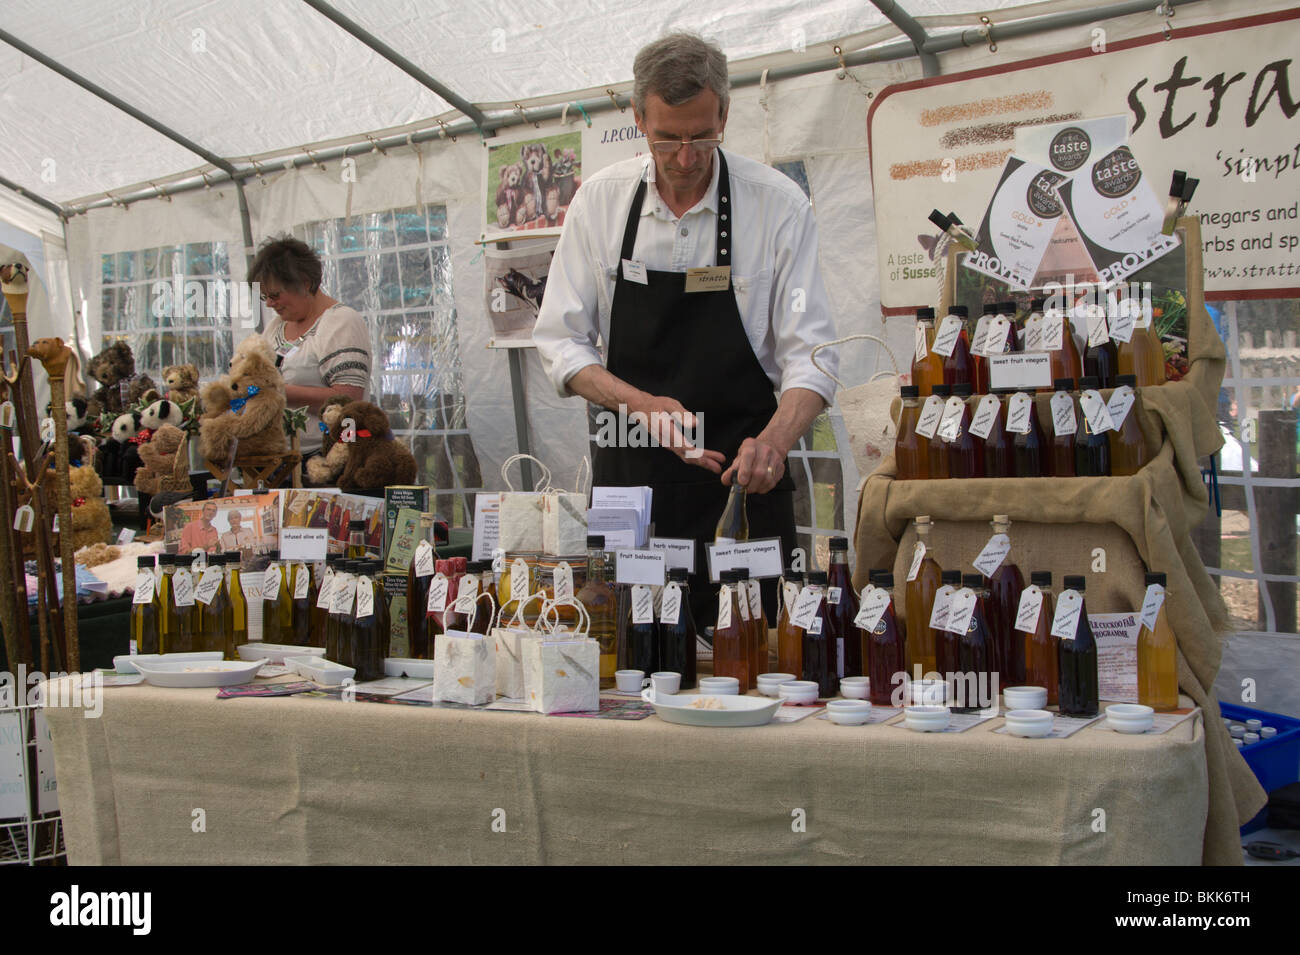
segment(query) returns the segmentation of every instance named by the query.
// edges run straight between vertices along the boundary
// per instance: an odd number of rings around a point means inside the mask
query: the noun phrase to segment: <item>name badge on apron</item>
[[[686,269],[685,293],[725,291],[730,288],[730,266],[715,266],[692,268]]]

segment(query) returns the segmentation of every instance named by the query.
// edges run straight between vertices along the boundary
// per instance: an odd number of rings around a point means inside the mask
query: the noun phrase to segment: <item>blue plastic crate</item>
[[[1220,702],[1222,716],[1243,724],[1247,719],[1259,719],[1264,726],[1272,726],[1279,730],[1276,737],[1243,747],[1240,751],[1266,792],[1271,792],[1300,780],[1300,719],[1237,705]],[[1266,808],[1242,828],[1243,835],[1264,827],[1267,814]]]

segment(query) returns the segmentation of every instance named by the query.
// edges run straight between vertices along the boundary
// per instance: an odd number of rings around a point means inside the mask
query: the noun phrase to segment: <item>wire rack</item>
[[[0,819],[0,866],[15,865],[66,865],[66,852],[60,812],[39,813],[35,786],[41,778],[38,764],[35,714],[41,706],[27,704],[7,705],[13,701],[0,700],[0,726],[16,712],[20,737],[23,743],[25,812],[21,817]],[[52,777],[53,765],[45,767]]]

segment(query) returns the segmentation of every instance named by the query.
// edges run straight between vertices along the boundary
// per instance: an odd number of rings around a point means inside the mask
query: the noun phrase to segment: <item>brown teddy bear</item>
[[[349,431],[345,426],[340,432],[340,440],[347,448],[347,461],[338,482],[340,488],[347,491],[380,488],[393,485],[408,485],[414,483],[417,473],[416,463],[409,449],[393,437],[386,413],[371,402],[353,401],[342,408],[340,425],[346,425],[350,420],[355,430],[354,440],[348,441]]]
[[[155,401],[159,396],[154,381],[146,374],[136,375],[135,360],[130,346],[123,342],[116,342],[92,358],[86,369],[87,373],[102,384],[88,402],[87,418],[92,420],[103,414],[119,415],[147,397],[151,391]]]
[[[307,476],[310,484],[320,487],[332,486],[336,483],[347,462],[349,446],[340,442],[342,410],[352,399],[342,395],[332,395],[324,404],[321,411],[322,446],[320,454],[307,461]]]
[[[140,444],[138,449],[142,464],[134,476],[134,485],[139,492],[153,496],[169,491],[188,491],[192,488],[188,475],[188,461],[181,461],[179,469],[177,456],[185,444],[185,434],[181,429],[171,424],[163,424],[153,434],[149,440]]]
[[[206,460],[223,462],[227,460],[236,441],[238,445],[236,453],[239,458],[286,454],[288,447],[283,420],[286,403],[283,379],[275,363],[275,356],[269,344],[259,336],[250,336],[241,343],[232,362],[230,373],[213,384],[224,384],[224,389],[209,385],[203,390],[206,412],[200,423],[200,448]],[[224,409],[214,414],[216,408]]]
[[[165,367],[162,374],[165,390],[165,397],[171,401],[181,404],[199,397],[199,370],[194,364],[184,364]],[[201,404],[196,404],[192,413],[196,415],[201,412]]]
[[[103,497],[103,485],[93,466],[87,465],[70,469],[69,478],[72,501],[71,515],[73,546],[74,551],[83,547],[97,543],[107,543],[112,535],[112,519],[108,506]]]

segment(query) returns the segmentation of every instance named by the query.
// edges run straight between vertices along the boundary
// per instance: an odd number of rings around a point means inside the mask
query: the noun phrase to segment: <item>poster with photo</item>
[[[558,237],[569,205],[582,180],[582,133],[576,128],[544,135],[534,127],[526,133],[484,141],[484,224],[480,240],[485,243],[540,236]]]
[[[492,326],[492,336],[488,344],[494,348],[531,347],[533,329],[539,314],[550,266],[558,239],[526,243],[522,248],[501,249],[491,246],[485,247],[485,279],[486,311]]]
[[[383,530],[383,499],[345,494],[335,487],[284,490],[284,527],[328,528],[328,554],[342,554],[346,552],[350,522],[354,520],[365,521],[366,547],[378,554],[382,548]]]
[[[240,570],[255,571],[263,569],[268,561],[270,552],[278,547],[280,519],[280,503],[276,491],[266,494],[190,501],[166,507],[164,511],[164,544],[168,553],[190,554],[200,550],[208,553],[238,551],[241,555]]]

